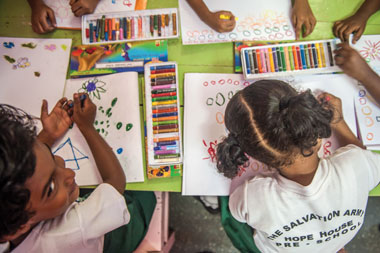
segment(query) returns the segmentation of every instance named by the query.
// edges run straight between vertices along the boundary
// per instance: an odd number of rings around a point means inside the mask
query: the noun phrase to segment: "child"
[[[378,104],[380,104],[380,78],[377,73],[374,72],[356,50],[352,48],[346,43],[342,43],[337,45],[338,49],[334,51],[335,55],[335,61],[338,66],[348,75],[359,81],[368,91],[371,94]]]
[[[368,18],[380,9],[380,0],[365,0],[361,6],[354,15],[343,20],[335,22],[333,28],[333,32],[335,36],[340,38],[344,42],[348,41],[351,33],[355,34],[354,35],[352,41],[353,45],[359,40],[365,29]]]
[[[132,233],[124,225],[136,218],[148,225],[155,205],[149,210],[143,210],[147,216],[133,217],[133,212],[142,206],[127,207],[123,194],[126,182],[125,176],[121,166],[112,150],[96,130],[93,125],[96,113],[96,107],[87,96],[82,103],[78,94],[74,94],[73,109],[68,105],[73,102],[63,98],[57,103],[52,112],[48,115],[47,102],[43,101],[41,113],[41,120],[44,128],[37,137],[31,117],[20,110],[7,105],[0,105],[0,205],[0,242],[4,243],[0,248],[9,247],[5,251],[20,252],[103,252],[115,252],[111,242],[116,239],[118,244],[117,248],[124,252],[130,252],[135,248],[124,251],[124,246],[132,246],[132,238],[125,238]],[[103,181],[91,194],[87,199],[79,203],[74,202],[78,197],[79,189],[75,181],[75,171],[65,167],[65,161],[60,157],[52,154],[50,147],[66,132],[72,122],[76,124],[85,138],[91,150]],[[144,227],[135,226],[133,236],[141,241],[145,234]],[[148,198],[149,203],[155,203]],[[133,246],[137,247],[138,241]]]
[[[53,31],[56,27],[56,21],[55,17],[54,12],[51,8],[46,5],[43,0],[28,0],[29,5],[31,6],[32,12],[32,19],[31,17],[33,31],[40,34],[49,32]],[[83,16],[81,15],[93,13],[97,5],[100,0],[70,0],[69,4],[74,15],[78,17]]]
[[[229,101],[225,113],[225,123],[230,135],[217,147],[217,166],[219,171],[229,178],[236,176],[240,166],[244,166],[250,156],[266,164],[278,172],[274,177],[258,176],[242,184],[230,195],[229,207],[234,218],[249,225],[255,229],[253,236],[257,248],[263,252],[337,252],[355,236],[363,222],[369,192],[380,182],[380,155],[363,149],[363,145],[350,130],[343,118],[341,100],[330,94],[325,93],[316,98],[311,94],[310,90],[300,93],[286,83],[278,80],[262,80],[256,82],[239,92]],[[335,133],[341,145],[347,145],[326,158],[319,158],[317,153],[321,145],[321,139],[331,136],[331,130]]]
[[[229,32],[234,29],[236,24],[234,15],[229,11],[224,10],[216,12],[211,12],[203,1],[204,0],[186,0],[192,8],[197,14],[203,22],[204,22],[213,29],[218,32]],[[304,26],[303,37],[307,37],[313,30],[316,24],[316,20],[309,5],[308,0],[295,0],[294,2],[291,19],[296,33],[296,38],[298,41],[303,26]],[[220,14],[231,18],[229,19],[220,19]]]

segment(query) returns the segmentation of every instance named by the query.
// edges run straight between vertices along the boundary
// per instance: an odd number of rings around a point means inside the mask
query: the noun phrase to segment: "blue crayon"
[[[178,150],[179,152],[179,149],[177,145],[170,145],[166,146],[162,146],[154,147],[154,149],[155,151],[160,150]]]
[[[90,43],[94,42],[93,41],[93,34],[94,28],[92,23],[90,23],[89,26],[89,35]]]
[[[244,51],[245,55],[246,66],[247,74],[251,74],[251,66],[249,58],[248,51],[246,50]]]
[[[305,56],[305,51],[303,45],[300,45],[301,63],[302,62],[303,69],[307,69],[306,61]]]
[[[318,62],[316,48],[315,49],[315,44],[312,44],[312,52],[313,56],[314,68],[318,68],[319,64]]]
[[[273,60],[275,71],[275,72],[279,72],[279,65],[277,56],[276,52],[276,48],[272,48],[272,54]]]
[[[153,66],[149,69],[154,70],[168,69],[172,69],[175,68],[175,65],[161,65],[157,66]]]
[[[167,117],[172,116],[176,116],[179,114],[176,112],[172,112],[168,113],[163,113],[157,114],[153,114],[153,118]]]
[[[177,141],[164,141],[160,142],[157,142],[156,145],[159,146],[164,146],[173,145],[177,145]]]

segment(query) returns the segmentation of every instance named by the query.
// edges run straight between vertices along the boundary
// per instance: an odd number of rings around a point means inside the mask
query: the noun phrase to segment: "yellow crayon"
[[[272,49],[270,48],[268,48],[268,52],[270,61],[270,64],[271,72],[275,72],[274,62],[273,60]]]
[[[166,101],[160,101],[152,102],[152,106],[159,105],[175,104],[177,103],[177,100],[170,100]]]
[[[321,45],[319,47],[321,52],[322,62],[322,66],[325,67],[326,67],[326,62],[325,58],[324,47],[322,43],[318,43]]]
[[[219,18],[223,20],[230,20],[231,18],[231,16],[222,14],[220,14]],[[236,22],[238,19],[236,16],[235,18]]]
[[[317,43],[315,43],[315,45],[318,57],[318,64],[319,68],[321,68],[323,64],[322,63],[321,55],[321,51],[319,47],[319,44]]]

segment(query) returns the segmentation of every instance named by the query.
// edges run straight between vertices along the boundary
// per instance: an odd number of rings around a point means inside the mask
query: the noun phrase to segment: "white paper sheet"
[[[291,4],[291,0],[268,0],[264,1],[258,0],[241,0],[237,1],[215,0],[203,0],[211,12],[225,10],[230,11],[238,18],[235,29],[228,33],[218,33],[203,22],[189,5],[186,0],[179,0],[180,14],[181,22],[182,40],[183,44],[201,44],[227,42],[233,41],[258,40],[268,41],[275,40],[295,40],[295,34],[290,20]]]
[[[219,143],[226,134],[226,130],[224,124],[224,112],[229,99],[239,90],[250,84],[244,80],[242,75],[236,74],[185,74],[184,93],[185,102],[184,107],[184,160],[183,183],[182,195],[228,195],[230,191],[240,184],[246,179],[251,177],[256,174],[266,170],[265,166],[256,161],[251,161],[251,166],[244,171],[232,181],[226,178],[217,172],[215,165],[215,160],[216,144]],[[298,89],[301,90],[306,88],[323,90],[334,94],[342,99],[343,110],[345,119],[352,130],[356,133],[355,117],[354,110],[354,95],[358,90],[354,81],[345,75],[335,75],[289,76],[283,79]],[[320,155],[324,156],[334,151],[337,146],[336,141],[332,137],[324,141]]]
[[[356,44],[351,44],[351,46],[357,50],[371,67],[378,73],[380,73],[380,35],[362,35],[359,41],[356,42]]]
[[[49,7],[53,9],[56,19],[57,23],[57,27],[67,28],[80,29],[81,27],[81,17],[75,17],[73,13],[69,4],[70,0],[43,0]],[[93,13],[105,13],[123,11],[130,11],[135,9],[136,0],[100,0],[98,5]]]
[[[65,83],[71,45],[71,39],[44,39],[18,38],[0,37],[0,52],[1,56],[0,63],[0,102],[9,104],[18,107],[35,116],[39,117],[41,111],[42,99],[48,100],[49,111],[53,108],[57,101],[62,97]]]
[[[128,182],[139,182],[144,181],[143,159],[141,137],[140,113],[139,100],[138,77],[137,72],[125,72],[111,75],[67,80],[65,91],[65,97],[72,98],[73,93],[80,92],[87,92],[93,101],[97,106],[97,113],[95,123],[95,127],[112,148],[119,160],[124,170]],[[63,157],[66,162],[66,166],[73,169],[76,173],[76,180],[79,185],[92,185],[101,183],[101,178],[88,145],[75,123],[73,129],[69,130],[57,145],[52,149],[54,153]]]

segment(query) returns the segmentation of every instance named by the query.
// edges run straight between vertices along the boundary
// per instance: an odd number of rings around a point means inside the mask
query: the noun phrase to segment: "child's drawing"
[[[100,58],[104,55],[109,55],[111,54],[121,46],[120,44],[110,44],[108,45],[104,45],[96,46],[90,45],[88,46],[84,45],[78,46],[73,48],[72,55],[77,58],[79,64],[78,69],[78,71],[83,71],[90,70]],[[127,43],[125,43],[123,47],[127,47]],[[127,61],[130,58],[126,58]],[[128,55],[125,56],[128,57]]]
[[[372,61],[379,61],[380,59],[380,41],[375,42],[373,41],[367,40],[365,41],[366,47],[365,45],[361,51],[360,49],[360,54],[365,58],[368,63]]]
[[[15,64],[14,63],[12,69],[17,69],[21,68],[23,69],[28,67],[32,64],[29,61],[28,57],[23,57],[19,58]],[[14,60],[13,58],[12,60]]]
[[[203,139],[202,141],[207,150],[208,156],[203,158],[204,160],[206,159],[210,159],[212,163],[216,162],[216,152],[217,140],[213,141],[210,141],[209,144],[209,146],[206,141]]]
[[[37,47],[37,44],[32,42],[28,42],[30,43],[24,43],[20,45],[23,47],[33,49]]]
[[[72,169],[75,170],[79,170],[80,166],[78,161],[85,159],[89,159],[89,157],[82,152],[72,144],[71,138],[67,138],[67,140],[57,147],[53,152],[53,154],[59,154],[61,153],[67,167]],[[65,149],[66,149],[64,153],[61,152]]]
[[[56,45],[54,44],[49,44],[44,46],[45,49],[51,51],[52,53],[55,49],[56,51]]]
[[[102,81],[97,79],[98,78],[92,78],[94,79],[90,79],[83,83],[81,88],[77,91],[79,92],[83,92],[88,93],[91,99],[93,99],[95,98],[99,100],[101,99],[101,93],[106,93],[106,89],[103,87],[106,86],[106,83]]]
[[[7,55],[5,55],[3,56],[5,60],[11,64],[15,63],[17,61],[15,59]]]
[[[15,46],[13,42],[5,42],[4,41],[3,46],[10,49],[14,47]]]
[[[227,33],[218,33],[202,22],[195,12],[191,9],[186,0],[180,0],[181,23],[181,27],[183,44],[200,44],[224,42],[235,41],[252,41],[256,40],[265,41],[288,40],[294,39],[295,35],[293,29],[290,19],[291,1],[282,1],[268,0],[264,2],[256,0],[242,0],[238,3],[230,1],[205,0],[206,4],[211,11],[228,10],[232,12],[238,19],[234,30]]]

